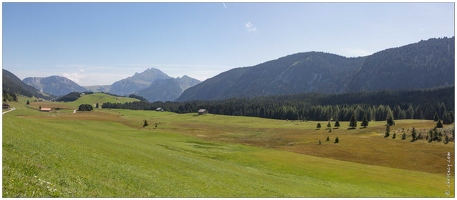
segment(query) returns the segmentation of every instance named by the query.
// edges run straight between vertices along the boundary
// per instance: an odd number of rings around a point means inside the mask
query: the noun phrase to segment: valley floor
[[[421,140],[410,142],[412,128],[424,133],[434,126],[434,122],[425,120],[397,120],[396,125],[391,127],[391,135],[396,132],[397,138],[384,138],[385,122],[370,122],[367,128],[348,130],[348,122],[341,122],[341,127],[330,131],[323,128],[316,130],[316,122],[286,121],[244,117],[221,116],[217,115],[178,114],[166,112],[98,109],[90,112],[73,112],[77,103],[68,104],[56,103],[61,109],[46,113],[37,111],[39,104],[33,103],[28,107],[22,98],[19,103],[12,103],[16,110],[3,115],[2,133],[2,197],[9,197],[454,197],[454,167],[448,169],[448,164],[454,165],[454,142],[446,144]],[[404,140],[400,139],[403,133],[409,136]],[[143,127],[145,119],[150,126]],[[328,122],[320,122],[324,128]],[[336,136],[340,141],[334,144]]]

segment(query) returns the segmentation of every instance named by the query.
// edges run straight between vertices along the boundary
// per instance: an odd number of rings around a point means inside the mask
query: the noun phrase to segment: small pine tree
[[[144,120],[144,122],[143,127],[149,126],[148,125],[148,124],[147,120]]]
[[[329,135],[326,140],[327,141],[331,140],[329,138]]]
[[[335,142],[333,143],[339,143],[339,140],[337,136],[335,139]]]
[[[42,107],[41,108],[41,104],[39,107],[40,111]]]
[[[330,120],[327,125],[327,128],[331,129],[331,127]]]
[[[339,120],[336,120],[335,124],[334,125],[335,128],[339,128],[340,126]]]
[[[30,101],[28,100],[27,99],[26,105],[30,105]]]
[[[321,128],[321,124],[319,123],[318,123],[316,128],[319,129]]]
[[[318,145],[321,145],[321,140],[319,140]]]
[[[405,140],[406,138],[406,133],[403,133],[402,136],[402,138],[400,139]]]
[[[97,110],[99,107],[99,103],[97,101],[96,106]]]
[[[441,120],[438,120],[436,127],[439,128],[443,128],[443,124],[442,124]]]
[[[392,137],[392,139],[396,139],[396,134],[395,131]]]
[[[332,132],[332,128],[329,128],[329,131],[327,132],[331,133]]]
[[[390,125],[388,124],[386,125],[385,136],[384,137],[386,138],[390,136]]]

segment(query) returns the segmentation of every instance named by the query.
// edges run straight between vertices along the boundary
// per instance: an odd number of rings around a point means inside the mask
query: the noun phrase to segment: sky
[[[314,3],[304,2],[282,3],[199,2],[189,3],[80,3],[12,3],[2,2],[2,60],[3,68],[15,74],[21,79],[28,77],[64,76],[83,86],[98,85],[109,85],[114,82],[142,72],[151,67],[159,69],[173,78],[186,75],[203,81],[225,71],[235,68],[253,66],[264,62],[300,52],[319,51],[350,57],[366,56],[390,48],[402,46],[432,38],[453,37],[455,28],[454,2],[440,3]]]

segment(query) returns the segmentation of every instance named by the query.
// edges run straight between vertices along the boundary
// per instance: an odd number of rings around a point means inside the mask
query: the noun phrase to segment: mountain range
[[[65,95],[71,92],[82,92],[86,91],[86,89],[78,85],[78,84],[71,80],[67,78],[59,76],[50,76],[48,77],[28,77],[22,80],[25,83],[34,87],[40,91],[49,94],[57,96],[60,96]]]
[[[415,89],[454,85],[455,63],[455,37],[447,38],[431,39],[395,48],[388,49],[363,57],[349,58],[333,54],[320,52],[309,52],[290,55],[250,67],[236,68],[222,73],[186,90],[176,101],[203,100],[214,100],[238,97],[251,97],[271,95],[290,94],[309,92],[334,93],[342,93],[360,91],[371,91],[385,89],[395,90],[402,89]]]
[[[150,86],[150,84],[156,80],[165,79],[167,79],[172,78],[158,69],[152,68],[150,68],[141,73],[136,73],[132,76],[115,82],[111,85],[109,92],[110,93],[120,95],[127,95],[138,91],[146,88]]]
[[[3,95],[5,95],[5,93],[12,93],[22,95],[29,97],[31,97],[35,96],[35,97],[48,99],[51,98],[50,96],[41,92],[37,89],[32,86],[28,85],[20,80],[17,76],[7,70],[3,69],[2,70],[2,85]]]
[[[152,102],[157,101],[173,101],[181,95],[184,90],[201,82],[188,76],[172,78],[158,69],[150,68],[140,73],[136,73],[132,76],[115,82],[111,85],[105,85],[89,86],[83,87],[69,79],[61,76],[39,77],[27,77],[22,82],[32,86],[39,91],[56,96],[62,96],[74,92],[82,92],[86,91],[101,92],[107,92],[118,95],[136,94],[145,97],[147,100]]]
[[[183,77],[164,79],[155,80],[150,86],[135,93],[137,95],[142,96],[150,102],[161,101],[165,102],[166,101],[173,101],[177,99],[185,90],[202,82],[196,79],[187,76],[183,76]]]
[[[319,52],[309,52],[293,54],[253,66],[236,68],[221,73],[202,82],[187,76],[172,78],[158,69],[151,68],[127,78],[115,82],[111,85],[82,87],[65,77],[54,76],[42,78],[36,77],[26,78],[22,81],[10,72],[3,70],[3,91],[14,91],[19,94],[50,98],[45,93],[56,96],[64,95],[71,92],[100,91],[121,95],[135,94],[144,97],[152,102],[159,101],[214,100],[241,97],[249,97],[316,92],[334,94],[362,91],[413,89],[431,88],[454,85],[455,63],[455,37],[449,38],[435,38],[377,52],[369,56],[349,58],[329,53]]]

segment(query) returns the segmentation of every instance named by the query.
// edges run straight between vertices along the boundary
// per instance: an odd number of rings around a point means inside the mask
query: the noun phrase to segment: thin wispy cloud
[[[248,32],[255,32],[256,31],[256,27],[250,22],[246,22],[248,23],[245,23],[245,27]]]

